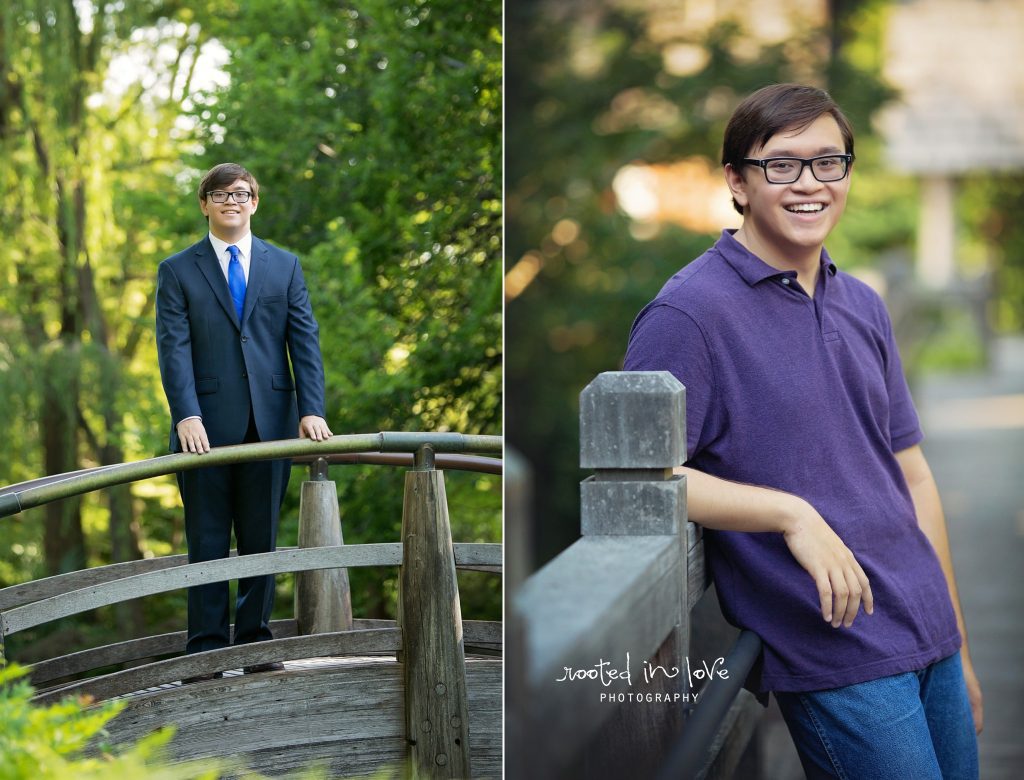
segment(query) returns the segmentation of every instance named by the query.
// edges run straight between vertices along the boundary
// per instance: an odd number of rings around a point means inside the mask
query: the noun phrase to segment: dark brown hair
[[[730,118],[725,131],[722,158],[722,165],[730,165],[738,172],[742,171],[744,158],[748,157],[752,150],[763,146],[775,134],[788,129],[802,130],[824,114],[829,114],[836,120],[842,135],[847,153],[854,155],[853,130],[847,118],[829,94],[823,90],[798,84],[787,83],[767,86],[755,92],[742,101]],[[733,198],[734,207],[741,215],[744,211]]]
[[[241,179],[247,182],[250,186],[254,200],[259,197],[259,186],[254,176],[242,166],[234,163],[223,163],[213,167],[203,178],[198,189],[199,200],[205,201],[208,192],[222,189]]]

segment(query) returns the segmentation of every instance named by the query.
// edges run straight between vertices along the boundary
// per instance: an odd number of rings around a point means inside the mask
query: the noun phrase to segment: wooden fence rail
[[[0,613],[0,632],[5,636],[68,616],[130,600],[209,583],[265,575],[332,569],[402,565],[403,543],[371,544],[280,550],[274,552],[241,556],[156,570],[66,592]],[[459,553],[473,563],[499,566],[501,562],[501,546],[497,544],[462,544],[458,553],[453,551],[453,565],[460,563]]]
[[[599,375],[580,395],[581,467],[595,470],[581,485],[581,538],[520,585],[509,611],[509,642],[518,641],[525,661],[508,667],[509,685],[523,688],[509,717],[509,754],[518,754],[508,778],[640,778],[656,776],[702,691],[687,670],[691,645],[690,613],[708,588],[701,529],[686,519],[686,478],[672,473],[685,459],[685,388],[667,372],[610,372]],[[511,538],[514,524],[527,524],[526,516],[507,513],[507,532]],[[722,773],[709,755],[710,774]],[[526,500],[513,498],[508,506],[524,506]],[[523,484],[521,476],[510,476],[510,485]]]

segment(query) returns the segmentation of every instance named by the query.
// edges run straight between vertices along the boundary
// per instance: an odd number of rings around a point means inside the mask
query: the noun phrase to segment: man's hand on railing
[[[808,501],[783,491],[727,481],[685,466],[676,468],[675,472],[687,476],[687,496],[689,519],[710,529],[749,532],[781,532],[789,550],[796,560],[813,578],[818,591],[823,618],[837,628],[841,625],[850,627],[862,603],[868,615],[873,613],[873,596],[867,577],[854,555]]]
[[[190,452],[198,454],[209,452],[210,448],[208,437],[201,419],[197,417],[192,417],[183,420],[177,424],[176,428],[180,444],[183,452]]]
[[[823,618],[836,628],[842,625],[850,628],[861,605],[869,615],[873,613],[873,596],[868,578],[851,551],[820,515],[808,502],[794,496],[798,510],[783,532],[783,537],[794,558],[814,579],[819,595]]]
[[[323,441],[331,437],[332,433],[323,417],[312,415],[301,417],[299,424],[299,438],[308,438],[315,441]]]

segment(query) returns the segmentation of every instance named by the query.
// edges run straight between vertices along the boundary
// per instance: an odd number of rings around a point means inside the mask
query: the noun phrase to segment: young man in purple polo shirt
[[[626,370],[669,370],[686,386],[688,462],[678,470],[687,475],[689,517],[706,528],[708,559],[724,614],[732,623],[760,634],[765,647],[761,690],[774,692],[809,777],[921,779],[978,777],[976,732],[982,725],[982,695],[970,661],[938,491],[918,443],[923,439],[883,302],[870,288],[838,269],[822,246],[844,209],[854,156],[853,129],[825,91],[784,83],[756,91],[737,108],[726,129],[723,154],[726,179],[744,223],[672,277],[634,322],[625,362]]]

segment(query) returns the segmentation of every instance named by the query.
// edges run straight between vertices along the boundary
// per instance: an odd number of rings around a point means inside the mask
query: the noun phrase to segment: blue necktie
[[[228,284],[231,296],[235,306],[239,321],[241,323],[246,291],[246,283],[243,269],[238,258],[239,251],[237,246],[232,245],[227,247],[231,256],[228,268]]]

